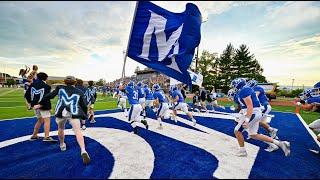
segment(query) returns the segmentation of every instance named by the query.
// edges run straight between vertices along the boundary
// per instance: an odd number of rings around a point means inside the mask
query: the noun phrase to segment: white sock
[[[85,153],[86,152],[85,148],[81,148],[81,154]]]
[[[240,147],[239,150],[242,151],[246,151],[245,147]]]
[[[274,128],[270,127],[268,129],[269,133],[270,132],[274,130]]]
[[[162,122],[161,118],[158,118],[159,125],[161,126],[162,124]]]
[[[280,141],[279,141],[275,139],[273,139],[273,143],[277,145],[278,147],[280,145]]]

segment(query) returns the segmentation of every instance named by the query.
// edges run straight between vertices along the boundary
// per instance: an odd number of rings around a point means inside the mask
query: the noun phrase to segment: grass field
[[[30,117],[34,116],[33,110],[27,110],[26,107],[23,96],[23,89],[0,88],[0,120],[5,119],[17,118],[22,117]],[[97,102],[95,104],[95,110],[113,109],[118,107],[116,105],[116,100],[111,97],[112,96],[107,96],[103,97],[102,94],[98,94]],[[301,111],[301,115],[306,122],[308,124],[319,118],[318,113],[312,112]],[[272,106],[272,111],[290,112],[294,112],[295,109],[293,107],[281,106]],[[227,106],[233,105],[233,102],[219,102],[220,105]],[[53,110],[55,106],[57,101],[57,97],[51,101]],[[191,102],[191,99],[187,99],[187,102]]]

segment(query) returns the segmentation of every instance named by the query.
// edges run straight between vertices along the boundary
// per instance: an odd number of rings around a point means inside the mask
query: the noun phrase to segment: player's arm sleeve
[[[173,96],[175,97],[174,100],[174,101],[178,101],[179,100],[179,96],[177,95]]]
[[[28,103],[31,103],[31,90],[32,84],[27,90],[25,94],[25,97]]]
[[[44,98],[52,99],[58,94],[59,90],[59,86],[57,86],[53,91],[44,96]]]
[[[87,113],[88,109],[86,102],[86,99],[83,93],[80,95],[80,104],[79,104],[82,110],[87,117]]]

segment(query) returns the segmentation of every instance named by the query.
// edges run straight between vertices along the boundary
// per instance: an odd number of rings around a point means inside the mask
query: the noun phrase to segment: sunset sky
[[[104,77],[108,82],[121,77],[123,61],[123,51],[127,45],[130,27],[134,10],[135,2],[124,1],[94,2],[29,2],[0,2],[0,72],[5,71],[11,75],[18,76],[18,71],[26,65],[31,66],[36,63],[41,71],[46,72],[50,76],[61,76],[72,75],[87,80],[97,80]],[[229,42],[237,48],[241,44],[246,44],[264,69],[263,75],[271,82],[277,82],[281,85],[291,85],[294,78],[294,85],[311,86],[320,80],[320,2],[279,2],[273,1],[256,2],[252,1],[244,2],[229,2],[225,1],[209,2],[194,2],[199,8],[203,16],[208,17],[208,21],[202,24],[201,33],[200,54],[203,49],[221,54]],[[184,12],[186,2],[161,2],[157,1],[153,3],[173,12]],[[132,75],[136,66],[145,67],[128,58],[126,69],[126,75]]]

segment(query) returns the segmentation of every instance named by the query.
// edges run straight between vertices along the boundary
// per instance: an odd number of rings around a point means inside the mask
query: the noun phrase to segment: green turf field
[[[0,119],[7,119],[23,117],[30,117],[34,116],[33,110],[27,110],[23,96],[23,89],[0,88]],[[113,109],[116,108],[116,100],[109,96],[102,97],[102,94],[98,94],[97,102],[95,104],[95,110]],[[319,118],[318,113],[312,112],[301,111],[301,115],[306,122],[308,124]],[[272,106],[272,110],[276,111],[289,112],[294,112],[294,107],[278,106]],[[233,102],[219,102],[220,105],[227,106],[233,105]],[[56,98],[51,101],[53,110],[56,104],[57,100]],[[188,99],[187,102],[191,102],[191,99]]]
[[[32,110],[27,110],[24,98],[23,97],[23,89],[18,89],[0,88],[0,120],[3,119],[7,119],[23,117],[30,117],[34,116],[34,111]],[[95,104],[95,110],[112,109],[116,108],[116,100],[114,99],[110,96],[102,97],[102,95],[98,94],[97,102]],[[52,114],[57,101],[57,97],[51,101],[53,110],[52,109]]]

